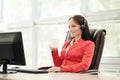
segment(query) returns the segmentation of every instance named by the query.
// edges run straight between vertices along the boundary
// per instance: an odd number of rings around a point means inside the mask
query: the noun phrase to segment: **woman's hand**
[[[59,45],[59,40],[57,39],[52,39],[52,42],[50,44],[50,50],[54,52],[55,51],[56,51]]]
[[[49,68],[48,71],[49,72],[60,72],[61,71],[61,67],[51,67],[53,68]]]
[[[53,52],[57,50],[57,48],[54,48],[50,47],[50,50]]]

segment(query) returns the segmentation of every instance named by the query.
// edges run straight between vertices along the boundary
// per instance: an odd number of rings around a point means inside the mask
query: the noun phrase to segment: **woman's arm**
[[[62,55],[61,53],[59,57],[58,53],[58,49],[56,48],[51,48],[52,57],[53,59],[54,65],[58,67],[61,66],[63,60]],[[66,41],[64,44],[62,48],[63,50],[63,47],[64,47],[69,44],[70,41]]]
[[[55,66],[61,66],[62,60],[58,54],[58,49],[54,49],[56,50],[52,51],[52,55],[53,61]]]

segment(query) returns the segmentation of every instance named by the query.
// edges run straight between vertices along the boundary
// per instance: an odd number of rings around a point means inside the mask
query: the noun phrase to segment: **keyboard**
[[[46,70],[41,70],[29,69],[22,69],[18,68],[14,68],[12,69],[8,69],[8,71],[14,71],[26,73],[48,73],[48,71]]]

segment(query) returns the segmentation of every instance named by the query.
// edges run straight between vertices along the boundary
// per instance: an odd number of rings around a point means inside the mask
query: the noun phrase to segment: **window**
[[[2,21],[2,0],[0,0],[0,24]]]
[[[4,26],[0,25],[0,30],[21,30],[23,33],[25,48],[25,52],[28,64],[36,63],[41,66],[41,65],[44,66],[51,65],[52,63],[51,55],[49,47],[52,40],[52,38],[57,38],[59,41],[59,51],[61,51],[62,43],[63,45],[66,36],[66,32],[68,31],[67,21],[68,21],[69,16],[77,14],[85,13],[87,19],[90,25],[90,27],[95,28],[103,28],[107,30],[106,40],[105,43],[103,56],[120,56],[119,52],[120,48],[119,44],[120,38],[119,34],[120,30],[119,28],[120,24],[120,16],[119,18],[120,10],[120,4],[119,6],[120,0],[73,0],[0,0],[0,23],[2,19],[3,24],[4,23],[9,22],[16,22],[14,23],[7,24]],[[115,36],[117,38],[112,38]],[[32,22],[28,22],[31,21],[32,19]],[[38,22],[36,21],[39,20]],[[35,65],[37,64],[32,64]],[[2,5],[1,3],[2,1]],[[34,23],[35,21],[35,25]],[[25,23],[25,27],[24,25]],[[15,28],[14,26],[15,24]]]
[[[38,10],[40,13],[39,12],[40,18],[46,18],[59,17],[71,15],[78,14],[80,14],[81,8],[81,0],[73,0],[75,1],[67,0],[39,0],[38,9]]]
[[[88,7],[90,12],[104,11],[118,9],[120,9],[120,0],[89,0],[89,7]]]
[[[29,0],[3,0],[3,13],[2,11],[3,15],[3,22],[10,22],[15,21],[13,22],[17,21],[26,20],[31,20],[32,18],[32,12],[31,1]]]
[[[52,57],[51,56],[50,45],[53,40],[55,40],[55,39],[59,41],[59,47],[58,45],[59,49],[58,47],[59,51],[60,54],[61,48],[62,47],[65,40],[66,34],[67,36],[68,26],[65,24],[47,24],[49,25],[45,24],[47,25],[38,25],[37,28],[37,64],[41,66],[41,65],[44,66],[48,66],[53,64]]]
[[[72,1],[68,0],[38,0],[38,13],[39,11],[38,15],[39,15],[38,19],[40,20],[37,24],[37,57],[36,55],[37,59],[37,64],[41,66],[41,63],[43,67],[44,66],[51,65],[53,63],[51,55],[50,47],[50,43],[52,42],[54,38],[58,40],[59,40],[59,54],[61,50],[61,46],[62,47],[65,40],[66,34],[67,36],[68,26],[67,22],[68,20],[68,16],[74,15],[76,14],[80,14],[81,12],[81,0],[76,0]]]
[[[109,57],[107,56],[111,57],[109,56],[113,57],[117,57],[120,56],[120,44],[119,46],[120,42],[120,26],[119,28],[120,24],[120,23],[102,23],[104,24],[101,23],[99,24],[95,24],[89,25],[93,28],[96,28],[105,29],[107,32],[105,39],[105,44],[103,52],[103,56],[105,57],[105,56]]]

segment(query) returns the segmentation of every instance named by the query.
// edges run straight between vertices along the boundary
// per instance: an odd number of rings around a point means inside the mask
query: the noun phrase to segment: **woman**
[[[90,35],[88,26],[87,21],[83,16],[79,15],[75,15],[69,19],[69,30],[72,37],[72,39],[68,41],[65,42],[63,46],[61,51],[61,55],[59,57],[58,54],[58,49],[54,48],[51,48],[51,49],[53,60],[55,67],[49,68],[48,71],[51,72],[77,72],[89,70],[88,69],[91,63],[94,51],[95,45],[93,44],[95,43],[90,40]]]

